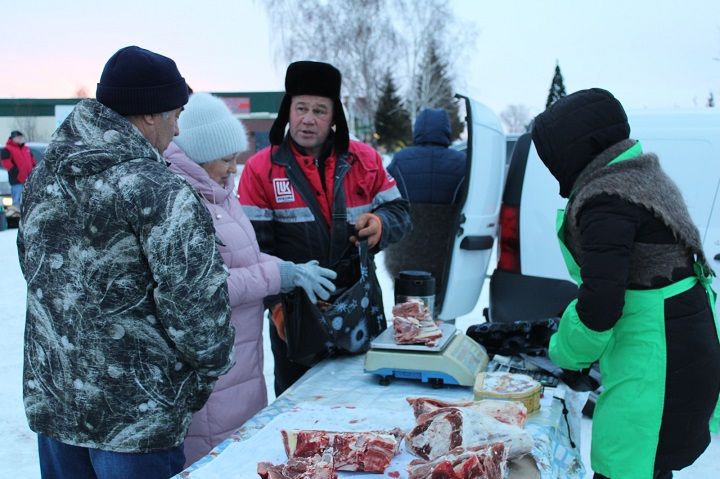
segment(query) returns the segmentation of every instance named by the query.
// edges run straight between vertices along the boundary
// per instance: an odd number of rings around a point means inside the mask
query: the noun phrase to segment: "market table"
[[[255,470],[257,462],[266,461],[280,463],[286,460],[279,428],[292,428],[343,430],[360,430],[400,428],[407,432],[414,424],[412,409],[406,401],[407,397],[427,396],[450,400],[471,400],[473,395],[471,387],[452,386],[436,389],[427,384],[410,380],[395,380],[388,386],[379,385],[377,376],[363,373],[363,355],[326,360],[314,367],[299,381],[245,424],[206,456],[174,477],[180,479],[250,479],[257,476]],[[545,388],[540,411],[530,415],[525,426],[536,442],[531,455],[511,463],[510,479],[539,478],[543,479],[570,478],[583,478],[585,473],[580,454],[580,411],[587,395],[574,392],[562,384],[555,388]],[[385,477],[406,478],[405,464],[411,459],[403,444],[400,453],[385,471]],[[338,472],[340,478],[362,479],[384,477],[378,474]],[[568,413],[563,414],[564,404]]]

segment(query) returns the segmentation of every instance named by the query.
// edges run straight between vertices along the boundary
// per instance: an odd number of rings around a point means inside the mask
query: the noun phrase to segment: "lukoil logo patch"
[[[294,191],[290,183],[289,179],[285,178],[277,178],[273,180],[274,191],[276,200],[279,203],[294,202],[295,200]]]

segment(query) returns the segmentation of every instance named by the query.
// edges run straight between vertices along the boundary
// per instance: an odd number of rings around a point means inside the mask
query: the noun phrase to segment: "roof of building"
[[[213,94],[224,99],[233,112],[241,116],[247,115],[254,116],[259,113],[276,114],[279,108],[284,92],[213,92]],[[9,99],[0,99],[0,117],[49,116],[55,116],[55,105],[75,105],[81,98],[27,98]]]

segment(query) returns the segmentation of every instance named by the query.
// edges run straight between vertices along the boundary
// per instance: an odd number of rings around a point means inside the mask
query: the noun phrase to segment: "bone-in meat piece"
[[[430,318],[429,311],[422,300],[413,298],[405,302],[394,305],[392,311],[393,316],[410,317],[420,320],[425,320]]]
[[[449,452],[458,447],[471,447],[482,446],[498,442],[504,443],[508,450],[508,458],[518,457],[531,451],[534,441],[529,433],[517,426],[506,424],[470,408],[461,408],[445,407],[419,416],[416,420],[416,427],[406,435],[406,448],[412,453],[426,460],[432,460]]]
[[[332,447],[324,451],[322,455],[318,454],[311,457],[289,458],[286,464],[275,465],[268,462],[260,462],[257,466],[257,473],[263,479],[337,479],[337,475],[335,472]]]
[[[289,458],[300,457],[310,457],[324,452],[331,447],[333,451],[333,459],[336,470],[347,471],[358,471],[382,473],[398,452],[403,433],[399,428],[388,431],[347,432],[336,432],[317,430],[281,430],[286,453]]]
[[[393,307],[393,318],[394,340],[396,344],[424,344],[433,347],[442,336],[442,332],[432,318],[426,306],[421,300],[412,299],[406,302],[397,304]]]
[[[503,443],[496,443],[480,447],[472,448],[456,448],[445,455],[439,457],[432,461],[418,459],[410,462],[407,467],[408,479],[501,479],[505,477],[507,458],[507,451]]]
[[[422,415],[444,407],[467,408],[473,409],[479,412],[492,417],[503,423],[523,427],[527,419],[527,410],[523,403],[518,401],[500,400],[487,400],[460,402],[450,402],[428,397],[405,398],[413,409],[414,416],[417,418]]]

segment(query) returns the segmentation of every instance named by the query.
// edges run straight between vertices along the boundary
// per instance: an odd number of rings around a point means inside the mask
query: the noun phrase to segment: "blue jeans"
[[[46,435],[38,434],[38,445],[41,475],[42,479],[167,479],[182,471],[185,460],[183,445],[164,451],[148,453],[121,453],[64,444]]]
[[[20,208],[22,200],[24,185],[22,184],[11,185],[11,194],[13,202],[13,206]]]

